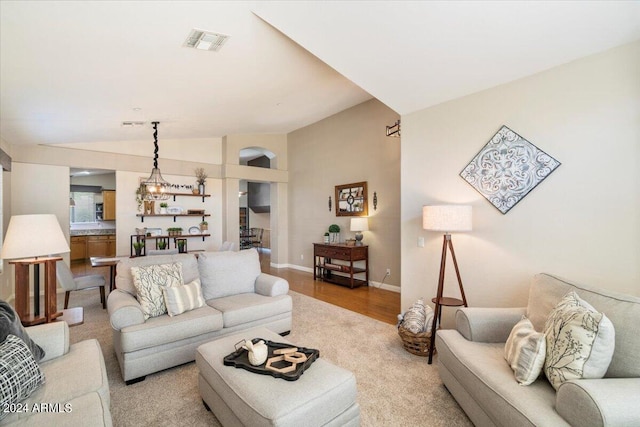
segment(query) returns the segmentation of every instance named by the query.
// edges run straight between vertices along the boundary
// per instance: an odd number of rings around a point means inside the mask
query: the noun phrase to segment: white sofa
[[[615,293],[577,284],[546,274],[540,274],[533,277],[527,308],[461,308],[456,311],[456,330],[437,331],[436,340],[439,373],[444,384],[476,426],[640,426],[640,358],[640,335],[637,328],[640,323],[640,298]],[[580,297],[609,318],[615,327],[615,348],[612,359],[604,378],[570,380],[561,384],[556,392],[543,374],[532,385],[524,386],[518,384],[510,367],[504,358],[505,343],[514,325],[526,314],[537,331],[542,331],[548,314],[569,291],[575,291]]]
[[[69,343],[69,329],[66,322],[55,322],[26,328],[29,337],[45,350],[45,357],[38,363],[45,377],[45,382],[20,405],[21,411],[11,413],[0,422],[2,426],[112,426],[109,385],[103,355],[98,341],[94,339],[87,340],[71,345]]]
[[[192,254],[160,255],[125,259],[117,264],[116,289],[108,296],[108,311],[113,332],[114,346],[124,380],[129,384],[143,379],[148,374],[195,360],[195,350],[199,345],[230,333],[261,325],[279,334],[287,334],[291,328],[292,300],[288,294],[289,286],[286,280],[260,272],[259,253],[254,249],[237,252],[201,252],[197,258]],[[206,306],[172,317],[166,314],[145,320],[137,298],[130,267],[181,262],[184,282],[189,283],[199,277]]]

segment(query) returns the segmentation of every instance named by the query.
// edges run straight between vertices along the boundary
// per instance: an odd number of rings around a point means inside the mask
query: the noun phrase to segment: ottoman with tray
[[[223,359],[236,350],[235,344],[243,340],[258,338],[274,342],[290,344],[294,346],[301,343],[292,344],[279,335],[265,328],[255,328],[222,338],[199,346],[196,352],[196,364],[199,370],[199,390],[204,403],[214,414],[223,426],[349,426],[358,426],[360,422],[360,412],[356,397],[357,393],[355,376],[349,371],[334,365],[320,357],[311,364],[296,381],[292,381],[256,373],[240,368],[225,365]]]

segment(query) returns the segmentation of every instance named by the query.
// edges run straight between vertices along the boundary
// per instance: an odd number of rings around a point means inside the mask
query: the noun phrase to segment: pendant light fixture
[[[153,138],[154,136],[154,165],[150,177],[142,183],[146,188],[145,198],[148,200],[167,200],[170,196],[169,191],[171,187],[170,183],[163,179],[159,168],[158,167],[158,146],[157,129],[159,122],[152,122],[154,131]]]

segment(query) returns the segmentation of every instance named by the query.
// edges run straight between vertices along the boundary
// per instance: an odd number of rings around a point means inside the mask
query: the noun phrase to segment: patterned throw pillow
[[[511,368],[514,372],[516,380],[522,385],[529,385],[535,381],[542,371],[546,354],[546,342],[544,333],[536,332],[530,320],[524,317],[515,325],[510,334],[505,345],[504,356]]]
[[[45,380],[44,375],[41,371],[31,352],[23,340],[13,335],[8,335],[6,339],[0,346],[0,409],[9,407],[9,405],[19,403],[31,395]],[[0,421],[9,413],[2,410],[0,410]]]
[[[588,378],[602,378],[607,370],[612,358],[615,344],[615,333],[612,322],[602,313],[598,312],[572,291],[565,295],[562,299],[550,313],[545,324],[544,332],[546,337],[546,359],[544,365],[545,374],[556,391],[563,382],[571,379]]]
[[[168,264],[159,264],[136,267],[131,267],[134,285],[137,291],[137,297],[143,311],[145,320],[151,317],[156,317],[165,314],[167,310],[164,299],[162,288],[167,287],[175,287],[183,285],[182,267],[181,263],[172,263]]]
[[[162,288],[167,309],[169,316],[175,316],[190,310],[204,306],[205,302],[202,296],[200,281],[201,280],[197,279],[186,285],[175,287],[166,287]]]
[[[0,300],[0,342],[3,342],[9,334],[14,335],[22,339],[29,348],[38,363],[45,355],[45,351],[29,337],[27,332],[21,323],[19,317],[11,305],[9,305],[6,301]]]

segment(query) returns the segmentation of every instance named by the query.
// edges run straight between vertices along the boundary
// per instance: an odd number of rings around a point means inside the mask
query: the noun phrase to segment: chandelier
[[[167,200],[170,196],[169,191],[172,185],[170,183],[163,179],[159,168],[158,167],[158,142],[157,133],[158,135],[157,127],[160,122],[152,122],[154,131],[153,135],[154,139],[154,166],[148,179],[147,179],[141,183],[146,189],[143,196],[148,200]]]

